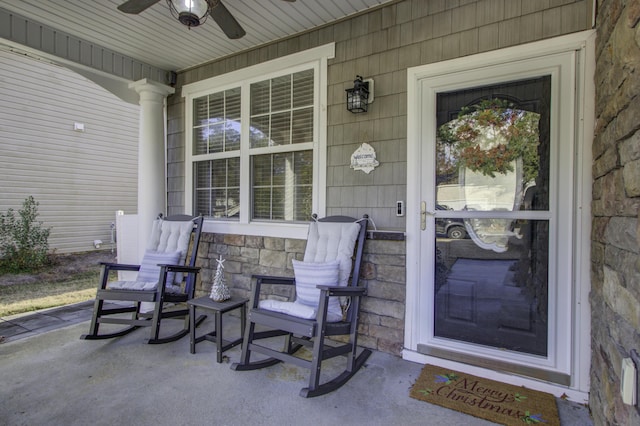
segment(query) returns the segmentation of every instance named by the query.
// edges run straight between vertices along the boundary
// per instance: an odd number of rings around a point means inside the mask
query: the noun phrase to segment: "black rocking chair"
[[[104,339],[122,336],[142,327],[152,327],[148,343],[153,344],[172,342],[186,336],[189,331],[188,307],[179,305],[194,297],[196,281],[199,268],[195,266],[202,227],[203,218],[184,215],[177,215],[164,218],[160,215],[154,223],[150,241],[140,266],[112,263],[103,263],[93,311],[89,334],[81,335],[82,339],[91,340]],[[175,319],[184,319],[184,326],[180,331],[165,337],[160,337],[161,320],[170,318]],[[116,271],[139,271],[135,281],[109,281],[110,273]],[[100,324],[123,324],[125,327],[113,332],[99,333]],[[153,311],[142,312],[140,307],[153,305]],[[105,307],[105,301],[115,301],[116,307]],[[203,321],[207,316],[198,317],[197,325]],[[119,315],[131,312],[130,316]]]
[[[366,295],[366,289],[358,286],[359,276],[368,219],[366,215],[360,220],[344,216],[335,216],[317,220],[315,216],[311,223],[303,262],[293,261],[295,278],[281,277],[256,276],[252,290],[247,325],[244,337],[240,362],[232,364],[233,370],[251,370],[267,367],[285,361],[310,370],[309,387],[301,389],[300,396],[311,397],[325,394],[338,388],[348,381],[363,365],[372,352],[363,348],[358,355],[357,340],[358,320],[361,297]],[[260,301],[261,286],[269,284],[284,285],[296,285],[296,302],[284,302],[268,299]],[[321,370],[323,361],[341,355],[346,357],[346,367],[338,376],[321,384]],[[258,340],[284,335],[284,347],[282,351],[274,350]],[[312,352],[312,360],[303,359],[294,353],[303,347],[310,347]],[[268,355],[267,359],[250,361],[252,352]],[[325,339],[334,336],[348,336],[337,340]],[[256,331],[256,326],[266,327],[266,331]]]

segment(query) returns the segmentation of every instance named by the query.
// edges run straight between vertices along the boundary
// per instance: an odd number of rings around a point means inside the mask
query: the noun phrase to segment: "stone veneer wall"
[[[360,285],[368,288],[368,294],[361,304],[361,317],[358,343],[362,346],[399,355],[403,345],[405,285],[405,241],[388,241],[367,239],[365,246]],[[292,259],[302,260],[306,243],[302,240],[293,239],[204,233],[200,242],[198,265],[202,268],[198,285],[196,290],[198,295],[209,295],[217,265],[216,259],[221,255],[225,259],[224,266],[225,278],[234,296],[249,297],[252,274],[262,274],[274,276],[293,276]],[[293,297],[288,286],[265,286],[266,293],[286,298]]]
[[[602,0],[598,3],[597,22],[596,72],[596,129],[593,147],[593,177],[592,291],[590,296],[592,312],[592,356],[590,406],[596,424],[640,425],[640,414],[633,407],[623,404],[620,395],[621,360],[629,355],[632,348],[640,351],[640,230],[638,218],[640,201],[640,1]]]

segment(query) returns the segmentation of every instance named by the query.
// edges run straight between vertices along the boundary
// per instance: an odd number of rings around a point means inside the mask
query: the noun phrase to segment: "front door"
[[[408,193],[416,193],[416,199],[408,201],[408,208],[420,210],[416,219],[408,218],[408,276],[416,276],[414,288],[409,282],[407,348],[425,356],[503,371],[507,371],[570,386],[574,328],[573,252],[575,239],[576,107],[576,51],[473,68],[454,61],[459,70],[441,68],[446,72],[416,73],[415,145],[410,148],[409,162],[413,153],[421,161],[411,177],[418,183],[408,185]]]

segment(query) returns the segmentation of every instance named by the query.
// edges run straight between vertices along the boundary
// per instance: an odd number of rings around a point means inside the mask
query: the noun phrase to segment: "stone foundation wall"
[[[620,394],[621,359],[628,357],[632,349],[640,350],[640,229],[638,219],[640,203],[640,95],[640,3],[636,1],[598,0],[596,63],[596,130],[593,148],[593,177],[592,291],[590,296],[592,311],[592,356],[590,406],[596,425],[640,425],[640,414],[633,407],[623,404]]]
[[[405,293],[405,241],[385,241],[368,239],[365,244],[360,285],[368,288],[368,294],[362,301],[359,334],[359,345],[399,356],[403,346],[404,334]],[[251,286],[251,275],[258,274],[277,276],[293,276],[292,259],[302,260],[306,244],[305,240],[237,235],[202,233],[197,264],[202,268],[197,288],[197,295],[208,295],[214,278],[218,259],[220,255],[225,259],[224,266],[225,280],[234,296],[249,297]],[[269,293],[279,298],[291,298],[293,295],[288,286],[265,286],[271,288]]]

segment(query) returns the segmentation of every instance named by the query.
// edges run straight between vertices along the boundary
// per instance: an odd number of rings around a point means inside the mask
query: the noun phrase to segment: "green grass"
[[[75,274],[65,281],[40,281],[33,283],[26,283],[0,286],[0,317],[66,305],[90,300],[95,298],[99,272],[86,272],[79,274]]]

